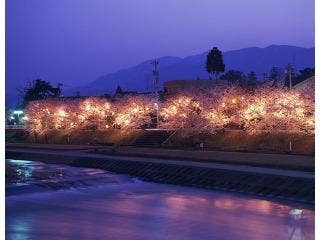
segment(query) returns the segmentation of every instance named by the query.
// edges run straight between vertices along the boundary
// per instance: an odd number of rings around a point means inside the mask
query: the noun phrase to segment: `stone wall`
[[[200,167],[186,166],[172,164],[143,162],[137,161],[115,160],[108,160],[101,158],[96,158],[65,156],[57,154],[52,154],[20,152],[9,151],[6,152],[6,158],[19,159],[25,159],[58,164],[68,164],[72,166],[79,167],[98,168],[121,174],[126,174],[140,178],[142,180],[160,183],[183,185],[210,189],[231,191],[256,195],[266,197],[303,202],[309,204],[314,204],[314,192],[315,186],[314,179],[301,178],[295,177],[288,177],[275,175],[244,172],[218,169],[212,169]]]

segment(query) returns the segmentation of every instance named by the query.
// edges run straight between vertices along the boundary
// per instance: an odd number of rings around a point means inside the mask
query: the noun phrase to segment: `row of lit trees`
[[[70,132],[81,129],[94,130],[98,129],[103,130],[111,128],[138,128],[152,121],[153,110],[152,107],[152,98],[147,95],[142,95],[144,96],[125,97],[111,101],[105,98],[100,98],[90,97],[82,100],[78,99],[69,100],[55,99],[49,99],[30,102],[26,108],[26,112],[28,119],[26,126],[28,131],[41,134],[51,129],[62,129],[67,132]]]
[[[80,129],[107,129],[112,128],[133,129],[149,127],[153,124],[158,112],[159,118],[159,127],[177,129],[182,128],[189,131],[206,132],[214,132],[224,129],[241,129],[249,132],[264,131],[271,131],[314,132],[314,102],[313,89],[287,91],[283,90],[266,88],[258,88],[254,92],[245,90],[241,88],[226,88],[212,89],[194,89],[182,94],[170,95],[160,102],[149,95],[125,96],[118,99],[109,100],[104,98],[90,98],[79,100],[43,100],[30,102],[26,109],[28,119],[27,128],[30,132],[43,133],[51,129],[63,129],[68,132]]]
[[[162,109],[162,114],[164,121],[161,126],[172,128],[182,127],[188,129],[199,131],[214,132],[223,129],[241,129],[250,132],[265,131],[272,132],[281,130],[291,132],[312,132],[314,129],[314,112],[313,89],[305,93],[308,90],[294,91],[287,91],[275,89],[271,92],[269,88],[261,88],[252,93],[239,88],[232,88],[230,89],[216,89],[209,91],[202,91],[200,94],[196,92],[186,95],[175,96],[166,101]]]

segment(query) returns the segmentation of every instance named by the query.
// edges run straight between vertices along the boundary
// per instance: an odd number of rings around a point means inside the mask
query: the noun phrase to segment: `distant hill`
[[[315,67],[314,59],[315,57],[314,48],[306,48],[282,45],[272,45],[265,48],[254,47],[231,51],[224,52],[223,56],[226,66],[226,70],[234,69],[247,73],[253,69],[261,80],[263,73],[268,72],[274,66],[283,67],[290,63],[294,64],[296,71],[306,67]],[[82,95],[99,95],[107,93],[113,93],[119,84],[123,90],[132,91],[148,91],[152,90],[152,70],[151,59],[138,65],[99,77],[88,84],[67,89],[64,89],[64,95],[73,95],[77,90]],[[208,79],[208,74],[205,70],[205,64],[207,52],[183,58],[169,56],[159,58],[159,63],[160,79],[159,86],[163,87],[163,82],[171,80],[189,80],[199,78],[204,79]],[[6,106],[13,106],[17,103],[18,95],[16,89],[17,83],[6,79]]]
[[[315,57],[314,48],[306,48],[283,45],[272,45],[265,48],[252,47],[243,49],[224,52],[223,56],[226,67],[226,71],[232,69],[239,70],[245,73],[256,71],[258,78],[262,79],[263,74],[269,72],[271,68],[275,66],[280,67],[285,67],[288,63],[292,63],[297,70],[307,67],[314,67],[315,63],[314,61]],[[151,59],[138,65],[99,77],[94,81],[87,85],[65,90],[67,95],[73,94],[74,92],[79,91],[81,95],[92,95],[108,93],[113,93],[119,84],[124,90],[137,91],[148,91],[152,90],[152,70]],[[162,86],[164,81],[181,79],[188,80],[199,78],[204,79],[208,78],[208,74],[205,70],[205,66],[206,56],[208,52],[183,58],[175,57],[165,57],[159,58],[160,81],[158,85]]]

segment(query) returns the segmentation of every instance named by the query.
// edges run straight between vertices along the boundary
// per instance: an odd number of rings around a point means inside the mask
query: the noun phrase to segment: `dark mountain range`
[[[307,67],[314,67],[315,61],[314,48],[306,48],[282,45],[273,45],[264,48],[253,47],[224,52],[223,56],[226,67],[226,71],[232,69],[238,70],[247,73],[250,71],[255,71],[259,79],[263,79],[263,74],[268,73],[272,67],[285,67],[288,63],[292,63],[297,70]],[[65,90],[67,95],[73,94],[74,92],[79,91],[81,95],[92,95],[108,93],[113,93],[119,84],[123,89],[131,91],[150,91],[152,88],[152,70],[151,59],[140,64],[130,68],[120,70],[100,77],[91,83],[85,86]],[[186,80],[199,78],[204,79],[208,79],[208,74],[205,70],[205,64],[207,52],[183,58],[175,57],[163,57],[159,58],[159,67],[160,77],[159,86],[162,86],[164,81],[182,79]]]
[[[315,53],[314,48],[306,48],[282,45],[273,45],[263,48],[253,47],[224,52],[223,57],[226,67],[226,71],[232,69],[241,71],[247,73],[250,71],[255,71],[259,79],[262,79],[264,73],[268,73],[273,66],[283,67],[290,63],[294,65],[296,71],[306,67],[314,67],[315,63]],[[63,90],[64,95],[73,95],[78,91],[83,95],[99,95],[107,93],[113,93],[119,84],[123,90],[130,91],[149,91],[153,90],[152,83],[152,70],[151,59],[135,66],[102,76],[84,86],[70,87]],[[205,64],[207,52],[183,58],[169,56],[159,58],[159,71],[160,73],[159,86],[162,87],[164,81],[184,79],[189,80],[199,78],[204,79],[208,79],[208,74],[205,70]],[[18,100],[18,93],[16,89],[17,83],[6,80],[6,106],[13,106],[17,104]]]

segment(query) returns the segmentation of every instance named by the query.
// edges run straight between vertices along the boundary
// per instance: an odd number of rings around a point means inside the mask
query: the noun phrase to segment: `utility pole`
[[[159,78],[159,72],[157,66],[158,68],[159,61],[156,59],[151,62],[151,63],[153,66],[152,77],[153,75],[153,83],[155,91],[157,91],[157,86]]]
[[[289,83],[289,90],[293,89],[292,88],[292,65],[290,64],[288,64],[286,68],[286,71]]]
[[[288,67],[289,81],[289,90],[293,89],[292,88],[292,68],[290,63]]]

